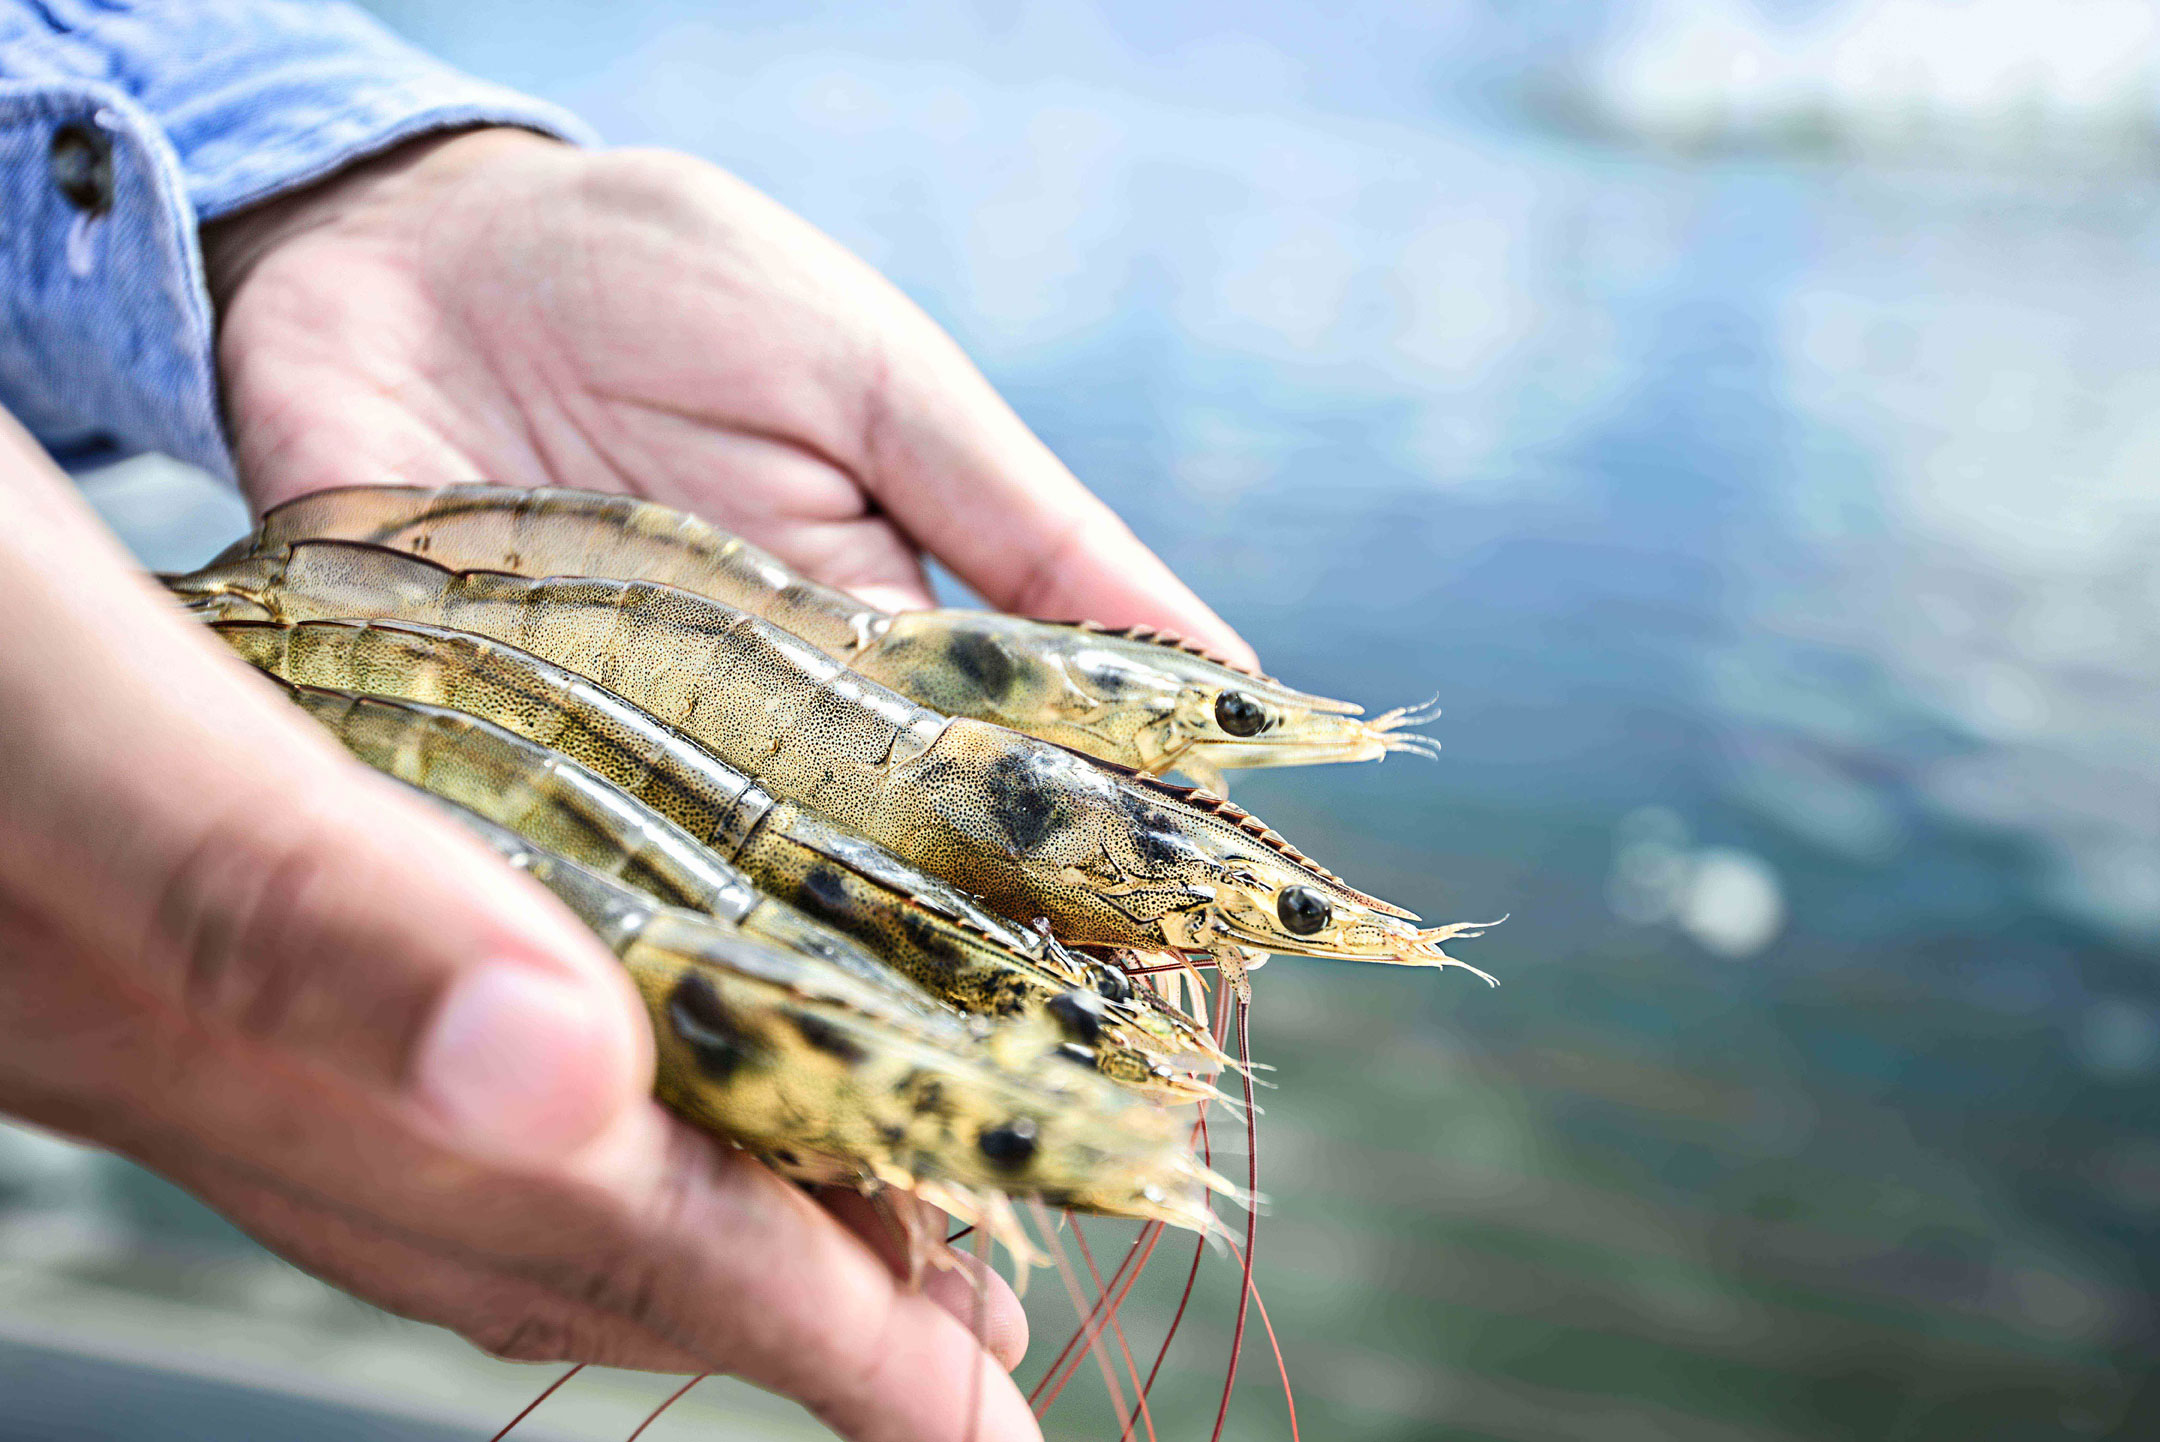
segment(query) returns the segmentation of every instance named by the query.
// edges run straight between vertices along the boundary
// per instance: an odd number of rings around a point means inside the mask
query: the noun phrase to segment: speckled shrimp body
[[[721,859],[681,827],[572,760],[482,719],[443,707],[322,687],[286,684],[295,702],[369,765],[507,829],[539,848],[549,850],[664,904],[701,912],[755,939],[829,963],[920,1016],[956,1014],[846,936],[756,889],[751,877]]]
[[[765,789],[679,733],[580,676],[501,642],[418,623],[314,621],[297,623],[219,622],[213,629],[242,658],[285,682],[395,698],[481,718],[601,779],[757,885],[857,941],[939,999],[964,1011],[1009,1021],[1042,1016],[1056,1021],[1066,1046],[1090,1052],[1106,1076],[1178,1097],[1206,1090],[1178,1074],[1194,1067],[1212,1071],[1222,1060],[1205,1030],[1104,966],[1087,963],[1032,930],[1011,925],[954,887]],[[584,846],[616,845],[636,834],[611,821]]]
[[[869,678],[940,713],[995,722],[1149,774],[1176,769],[1217,790],[1226,768],[1362,761],[1396,751],[1431,755],[1436,743],[1409,730],[1438,716],[1430,707],[1402,708],[1365,720],[1358,706],[1301,692],[1220,660],[1172,635],[1141,628],[1112,629],[950,609],[888,613],[811,580],[755,546],[682,512],[626,497],[559,489],[524,490],[473,484],[429,489],[375,485],[317,492],[268,513],[259,532],[227,554],[273,554],[308,538],[365,541],[422,554],[453,568],[502,570],[530,576],[577,575],[660,582],[701,594],[777,624]]]
[[[1441,944],[1469,927],[1418,928],[1412,915],[1353,889],[1228,802],[1102,766],[1069,750],[971,718],[946,718],[853,673],[787,631],[714,601],[663,584],[454,571],[365,543],[300,542],[275,555],[244,556],[168,582],[203,615],[276,620],[369,616],[418,621],[498,638],[586,676],[683,732],[774,794],[792,799],[1024,921],[1045,917],[1068,943],[1208,952],[1235,982],[1256,955],[1274,952],[1430,966],[1457,964]]]
[[[981,1193],[1029,1194],[1070,1209],[1157,1220],[1203,1232],[1218,1228],[1207,1201],[1211,1192],[1235,1196],[1235,1189],[1199,1164],[1182,1137],[1190,1124],[1078,1066],[1015,1070],[951,1024],[918,1016],[821,961],[767,945],[698,913],[655,905],[649,898],[467,812],[460,815],[485,841],[556,894],[622,959],[648,1006],[658,1046],[657,1095],[672,1108],[791,1170],[830,1180],[834,1164],[860,1181],[912,1189],[958,1214],[986,1221]]]

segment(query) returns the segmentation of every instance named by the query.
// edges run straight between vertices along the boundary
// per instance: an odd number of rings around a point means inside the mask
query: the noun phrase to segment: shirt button
[[[49,160],[50,174],[55,187],[74,208],[94,217],[110,209],[113,195],[112,147],[109,139],[97,127],[81,122],[69,122],[58,127],[53,135]]]

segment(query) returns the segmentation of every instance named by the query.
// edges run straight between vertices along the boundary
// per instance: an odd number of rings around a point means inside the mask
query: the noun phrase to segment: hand
[[[337,483],[487,481],[629,492],[706,515],[822,579],[894,608],[929,604],[917,547],[928,549],[997,608],[1037,617],[1167,626],[1247,664],[1252,652],[1047,451],[944,334],[893,287],[811,227],[723,172],[683,156],[652,152],[584,153],[522,131],[484,130],[421,142],[322,186],[205,228],[205,252],[221,315],[220,360],[241,476],[260,506]]]
[[[174,1178],[294,1262],[388,1308],[448,1325],[507,1357],[583,1359],[681,1372],[727,1370],[800,1399],[845,1436],[877,1442],[947,1442],[968,1434],[968,1401],[979,1396],[983,1442],[1038,1438],[1024,1401],[969,1335],[975,1295],[963,1275],[933,1273],[926,1293],[904,1290],[855,1206],[857,1233],[771,1174],[651,1102],[651,1037],[625,974],[565,909],[395,786],[349,761],[321,731],[166,601],[121,554],[20,430],[0,412],[0,699],[0,1111],[119,1150]],[[1025,1347],[1025,1324],[1009,1292],[993,1283],[985,1301],[991,1350],[1009,1366]]]

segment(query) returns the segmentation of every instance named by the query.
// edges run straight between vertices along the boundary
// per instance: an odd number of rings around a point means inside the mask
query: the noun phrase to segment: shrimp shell
[[[366,544],[313,540],[167,580],[201,615],[289,619],[373,615],[438,624],[502,639],[587,676],[688,735],[759,782],[982,898],[1015,920],[1047,919],[1067,943],[1207,952],[1243,991],[1243,966],[1259,950],[1438,967],[1459,964],[1440,945],[1466,928],[1416,929],[1414,915],[1356,890],[1226,803],[1197,806],[1191,793],[1107,768],[1077,753],[975,719],[942,717],[847,670],[797,637],[728,606],[658,583],[449,571],[426,560]]]
[[[703,912],[753,938],[826,961],[921,1016],[953,1017],[955,1013],[851,939],[756,889],[752,879],[711,852],[681,827],[575,762],[483,719],[424,703],[284,682],[294,701],[368,765],[437,796],[666,905]]]
[[[813,1158],[840,1164],[863,1182],[912,1189],[938,1186],[941,1198],[977,1191],[1032,1195],[1063,1208],[1161,1221],[1205,1233],[1220,1228],[1207,1203],[1211,1192],[1240,1199],[1238,1189],[1200,1164],[1182,1139],[1186,1123],[1081,1067],[1050,1064],[1033,1076],[1000,1064],[989,1049],[906,1011],[817,959],[764,945],[697,913],[665,906],[457,807],[451,809],[490,846],[557,895],[623,960],[647,1005],[658,1045],[657,1095],[674,1110],[789,1168],[830,1176]]]
[[[579,676],[500,642],[415,623],[319,621],[299,623],[221,622],[212,627],[239,656],[281,680],[453,708],[571,759],[742,870],[752,883],[855,939],[948,1005],[999,1018],[1058,1016],[1068,1045],[1091,1049],[1105,1074],[1176,1097],[1206,1095],[1207,1087],[1177,1072],[1220,1067],[1221,1055],[1204,1029],[1142,991],[1095,1005],[1093,987],[1123,977],[1096,975],[1054,942],[988,913],[965,894],[794,804],[777,799],[688,739]]]
[[[1224,768],[1362,761],[1395,751],[1432,756],[1438,744],[1409,730],[1438,716],[1432,706],[1399,708],[1366,721],[1356,705],[1294,690],[1273,678],[1238,667],[1171,633],[1150,628],[1039,621],[955,608],[888,613],[804,576],[768,553],[687,513],[620,495],[465,484],[434,488],[363,486],[315,492],[268,512],[258,533],[226,554],[273,554],[308,538],[379,543],[429,557],[455,569],[494,569],[532,576],[586,575],[672,584],[754,614],[802,638],[860,673],[935,711],[994,722],[1155,775],[1176,767],[1219,792]]]

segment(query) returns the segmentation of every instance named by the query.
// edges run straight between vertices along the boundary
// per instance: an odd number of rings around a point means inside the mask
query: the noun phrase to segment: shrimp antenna
[[[1087,1334],[1087,1351],[1097,1362],[1122,1430],[1129,1431],[1136,1415],[1127,1410],[1122,1389],[1101,1337],[1101,1327],[1086,1327],[1085,1319],[1095,1310],[1086,1302],[1065,1250],[1052,1236],[1052,1223],[1048,1210],[1039,1199],[1031,1197],[1029,1203],[1036,1215],[1038,1228],[1049,1242],[1053,1262]]]
[[[629,1436],[626,1442],[636,1442],[653,1424],[658,1418],[711,1373],[699,1373],[684,1383],[652,1410]]]
[[[1219,1442],[1227,1419],[1238,1368],[1253,1285],[1253,1267],[1258,1211],[1252,1208],[1247,1214],[1245,1246],[1242,1259],[1243,1270],[1237,1315],[1222,1396],[1210,1442]],[[1252,1087],[1250,1072],[1244,1071],[1247,1107],[1246,1132],[1248,1155],[1248,1190],[1257,1196],[1258,1184],[1256,1137],[1256,1119],[1251,1115]],[[1239,1057],[1242,1061],[1250,1056],[1250,1003],[1240,998],[1235,1007]]]
[[[991,1269],[988,1251],[992,1244],[988,1230],[977,1231],[974,1252],[977,1263],[972,1280],[973,1306],[972,1331],[980,1353],[971,1366],[966,1429],[963,1442],[977,1442],[981,1418],[983,1369],[991,1361],[987,1347],[987,1300]],[[976,1230],[970,1226],[958,1235]]]
[[[1099,1308],[1107,1304],[1104,1314],[1123,1359],[1126,1373],[1135,1391],[1136,1408],[1150,1442],[1157,1442],[1147,1398],[1141,1391],[1141,1381],[1118,1316],[1118,1305],[1122,1298],[1113,1301],[1096,1266],[1078,1218],[1074,1215],[1072,1222],[1074,1239],[1097,1290]]]
[[[1259,1289],[1255,1284],[1252,1295],[1254,1304],[1259,1314],[1269,1340],[1283,1388],[1292,1442],[1301,1442],[1293,1392],[1281,1347]],[[1233,1253],[1238,1249],[1231,1243]]]
[[[488,1442],[501,1442],[520,1424],[569,1381],[585,1368],[586,1364],[581,1362],[573,1365],[551,1383],[507,1424],[491,1438]]]
[[[1199,1265],[1208,1245],[1209,1237],[1203,1236],[1196,1239],[1192,1258],[1177,1306],[1141,1390],[1144,1396],[1151,1392],[1188,1308],[1195,1286]],[[1196,1122],[1195,1133],[1207,1165],[1212,1165],[1212,1149],[1206,1134],[1206,1121],[1204,1115]],[[1130,1428],[1119,1436],[1116,1442],[1130,1442]]]
[[[1165,1225],[1157,1221],[1148,1223],[1136,1238],[1126,1257],[1111,1275],[1111,1287],[1116,1290],[1116,1296],[1099,1299],[1080,1329],[1073,1331],[1028,1398],[1038,1416],[1053,1404],[1084,1356],[1075,1352],[1082,1340],[1085,1326],[1092,1324],[1096,1315],[1106,1305],[1120,1307],[1138,1280]]]

